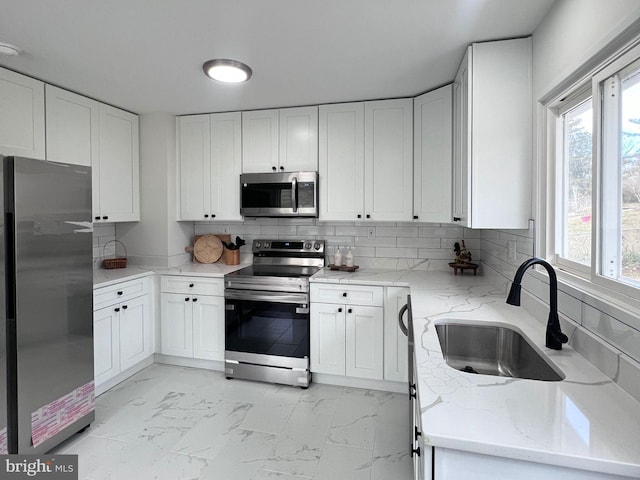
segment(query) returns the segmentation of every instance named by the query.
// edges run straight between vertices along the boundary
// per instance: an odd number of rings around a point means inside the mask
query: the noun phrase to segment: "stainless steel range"
[[[325,266],[325,242],[318,240],[253,240],[253,265],[225,275],[225,373],[228,378],[238,378],[307,387],[311,380],[309,356],[309,336],[310,326],[309,303],[309,277]]]

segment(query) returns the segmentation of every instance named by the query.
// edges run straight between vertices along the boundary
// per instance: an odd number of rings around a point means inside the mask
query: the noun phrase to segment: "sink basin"
[[[559,381],[564,379],[564,375],[544,358],[543,354],[536,349],[524,335],[514,329],[504,325],[452,322],[436,324],[435,326],[445,361],[450,366],[458,370],[472,373],[548,381]]]

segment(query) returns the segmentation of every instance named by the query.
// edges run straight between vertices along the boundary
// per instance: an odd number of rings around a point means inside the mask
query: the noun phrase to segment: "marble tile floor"
[[[226,380],[221,372],[154,364],[96,399],[96,420],[88,430],[71,438],[56,448],[55,453],[79,454],[79,478],[86,480],[144,480],[148,479],[169,480],[189,479],[214,480],[343,480],[411,480],[412,464],[408,453],[409,407],[408,397],[403,394],[312,384],[307,390],[240,380]]]

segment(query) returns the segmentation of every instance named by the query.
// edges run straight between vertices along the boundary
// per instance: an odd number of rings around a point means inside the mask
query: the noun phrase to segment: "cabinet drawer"
[[[383,306],[383,287],[359,285],[341,285],[312,283],[310,289],[310,301],[315,302],[345,304],[353,305],[376,306]]]
[[[196,277],[166,275],[161,277],[161,291],[169,293],[192,294],[205,295],[224,296],[224,278]]]
[[[116,303],[127,300],[149,293],[149,281],[148,277],[138,279],[124,282],[93,290],[94,310]]]

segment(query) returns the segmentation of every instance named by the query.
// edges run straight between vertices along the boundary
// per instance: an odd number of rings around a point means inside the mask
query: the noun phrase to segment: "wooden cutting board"
[[[223,241],[227,243],[231,243],[231,236],[228,234],[208,234],[204,235],[194,235],[194,247],[185,247],[185,251],[193,253],[193,263],[215,263],[224,261],[225,257],[223,254],[224,248],[221,242]],[[199,250],[206,245],[218,244],[213,240],[209,239],[201,245],[199,244],[199,240],[205,237],[213,237],[219,239],[221,248],[219,257],[217,254],[217,246],[215,250],[208,253],[200,250],[196,256],[196,247],[197,245]],[[212,259],[217,256],[215,260]]]

